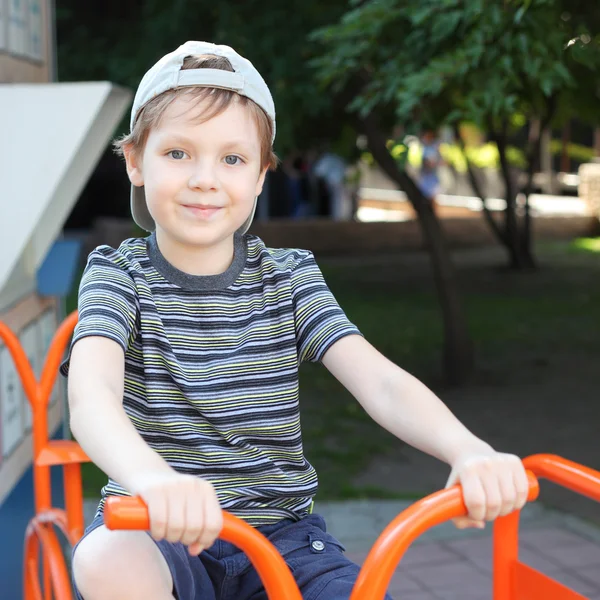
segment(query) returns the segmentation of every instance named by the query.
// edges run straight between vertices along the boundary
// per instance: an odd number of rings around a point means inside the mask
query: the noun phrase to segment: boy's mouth
[[[196,217],[205,218],[209,218],[213,216],[223,209],[219,206],[207,205],[189,204],[185,204],[182,206],[193,215]]]

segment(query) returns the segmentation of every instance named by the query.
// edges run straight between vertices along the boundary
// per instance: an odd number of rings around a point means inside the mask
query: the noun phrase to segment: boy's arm
[[[156,452],[147,444],[131,423],[122,406],[124,386],[124,352],[120,345],[111,339],[98,336],[88,336],[74,343],[70,359],[68,395],[71,414],[70,421],[73,434],[89,457],[112,479],[119,483],[132,494],[139,494],[148,504],[152,536],[157,540],[166,539],[171,542],[181,542],[188,546],[191,555],[198,555],[203,549],[212,545],[222,528],[222,516],[216,492],[210,483],[196,476],[179,474]]]
[[[106,474],[130,491],[136,487],[135,476],[152,472],[173,472],[168,464],[148,446],[133,426],[122,406],[124,382],[124,353],[119,344],[109,338],[91,336],[80,339],[73,347],[69,366],[68,393],[71,430],[85,452]]]
[[[465,502],[469,510],[470,520],[457,520],[457,526],[481,526],[484,519],[490,520],[522,507],[526,500],[528,487],[525,471],[519,459],[512,455],[495,452],[489,445],[472,434],[427,387],[411,375],[391,362],[360,336],[347,336],[332,345],[323,358],[323,364],[354,396],[374,420],[394,435],[412,446],[449,464],[452,470],[448,485],[459,480],[463,487]]]

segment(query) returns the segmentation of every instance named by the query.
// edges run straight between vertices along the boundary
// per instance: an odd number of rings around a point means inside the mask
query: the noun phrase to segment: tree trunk
[[[527,178],[525,188],[523,192],[525,197],[523,228],[521,239],[521,243],[523,252],[532,256],[532,222],[529,198],[533,190],[533,185],[534,175],[540,163],[541,139],[542,126],[540,120],[536,119],[531,122],[528,140],[527,165],[528,163]]]
[[[454,131],[455,137],[458,143],[466,163],[469,180],[475,194],[481,199],[482,205],[482,211],[485,219],[498,242],[507,247],[507,242],[506,237],[499,224],[495,219],[488,207],[485,196],[482,190],[472,165],[468,157],[464,143],[458,127],[454,127]]]
[[[503,126],[502,133],[492,132],[491,136],[498,148],[501,169],[505,185],[506,206],[505,213],[505,234],[510,260],[509,265],[511,269],[522,270],[536,267],[530,249],[529,239],[523,240],[523,233],[520,229],[517,211],[516,192],[510,168],[506,154],[507,143],[506,138],[506,126]],[[526,202],[526,218],[529,219],[529,206]],[[526,231],[528,238],[530,229]]]
[[[556,95],[552,95],[547,99],[546,113],[543,120],[537,119],[531,121],[528,139],[528,145],[527,160],[528,168],[526,185],[524,192],[525,199],[523,225],[521,235],[521,250],[523,255],[529,257],[531,262],[530,267],[536,267],[536,263],[532,247],[532,222],[529,199],[533,189],[533,182],[535,173],[541,163],[542,139],[543,132],[547,129],[555,113],[557,104],[556,99]]]
[[[462,384],[467,380],[473,369],[473,345],[468,331],[468,327],[459,292],[456,274],[442,228],[431,204],[425,198],[409,175],[398,168],[397,164],[386,148],[386,139],[381,131],[373,114],[370,114],[360,122],[367,139],[369,149],[382,170],[404,190],[416,211],[424,238],[431,258],[437,292],[441,304],[444,330],[444,350],[443,355],[445,376],[449,382],[456,385]]]
[[[571,142],[571,123],[569,119],[563,127],[561,139],[561,147],[560,170],[564,173],[569,173],[571,169],[571,162],[568,150],[569,143]]]

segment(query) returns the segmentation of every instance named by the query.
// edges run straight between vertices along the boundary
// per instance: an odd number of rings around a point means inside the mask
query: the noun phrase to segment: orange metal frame
[[[0,321],[0,338],[6,345],[14,362],[33,413],[33,459],[35,514],[25,532],[24,569],[24,600],[72,600],[70,580],[54,527],[60,529],[72,545],[83,536],[84,525],[80,463],[90,461],[78,444],[69,440],[54,441],[48,439],[47,408],[59,366],[77,321],[76,311],[61,324],[52,341],[39,382],[35,376],[17,336]],[[455,487],[427,496],[404,511],[386,527],[372,548],[363,565],[350,600],[376,600],[383,598],[396,568],[411,543],[426,530],[452,518],[466,514],[460,486]],[[581,600],[585,598],[518,560],[518,534],[519,512],[497,519],[494,525],[493,558],[494,573],[493,600]],[[301,600],[301,595],[293,578],[283,559],[267,539],[255,529],[226,512],[221,537],[235,544],[247,554],[263,581],[270,600]],[[529,501],[536,500],[539,493],[538,478],[544,478],[600,502],[600,472],[556,456],[539,454],[524,459],[530,484]],[[148,509],[140,498],[112,497],[107,500],[105,511],[105,525],[112,529],[149,529]],[[53,465],[64,468],[65,509],[52,507],[50,469]],[[43,587],[39,580],[41,550]]]
[[[388,525],[372,548],[364,563],[350,600],[362,600],[383,598],[394,571],[409,545],[427,529],[456,517],[466,515],[466,510],[459,485],[452,488],[435,493],[409,507]],[[518,560],[518,528],[520,515],[518,511],[507,516],[499,518],[494,522],[493,555],[493,600],[582,600],[584,597]],[[530,488],[528,501],[537,499],[539,492],[538,478],[544,478],[600,502],[600,472],[554,455],[540,454],[526,458],[523,462],[528,472]]]
[[[48,440],[48,406],[61,361],[77,321],[77,312],[65,318],[53,338],[38,382],[17,335],[0,321],[0,338],[9,350],[32,411],[33,469],[35,516],[27,528],[25,536],[24,577],[24,596],[26,600],[51,599],[53,589],[55,598],[67,599],[71,597],[70,585],[59,542],[52,526],[59,528],[73,545],[82,536],[84,524],[80,463],[90,461],[76,442],[65,440]],[[65,510],[52,507],[50,469],[54,466],[62,466],[64,471]],[[40,546],[43,558],[43,595],[38,579],[38,564]]]

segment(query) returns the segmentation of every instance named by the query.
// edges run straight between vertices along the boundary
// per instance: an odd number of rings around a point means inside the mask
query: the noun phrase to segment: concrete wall
[[[267,245],[275,247],[300,247],[312,250],[316,254],[325,255],[374,252],[389,252],[424,249],[425,245],[418,221],[408,221],[393,223],[322,222],[310,221],[308,222],[275,222],[254,225],[250,231],[263,239]],[[535,240],[568,240],[580,237],[600,234],[598,220],[592,217],[539,217],[534,220],[533,228]],[[448,218],[442,220],[442,225],[451,249],[495,245],[495,241],[489,227],[482,219]]]
[[[274,247],[298,247],[308,249],[319,255],[350,254],[417,250],[425,248],[418,221],[364,223],[354,222],[335,222],[324,219],[300,221],[276,220],[265,223],[254,223],[250,231],[263,239],[267,245]],[[535,217],[533,228],[535,240],[568,240],[586,236],[600,235],[600,224],[596,218],[589,216],[573,217]],[[488,226],[482,218],[444,218],[442,224],[451,248],[488,246],[496,243]],[[123,239],[136,235],[132,221],[117,219],[100,219],[86,241],[85,256],[97,245],[106,244],[117,247]]]

